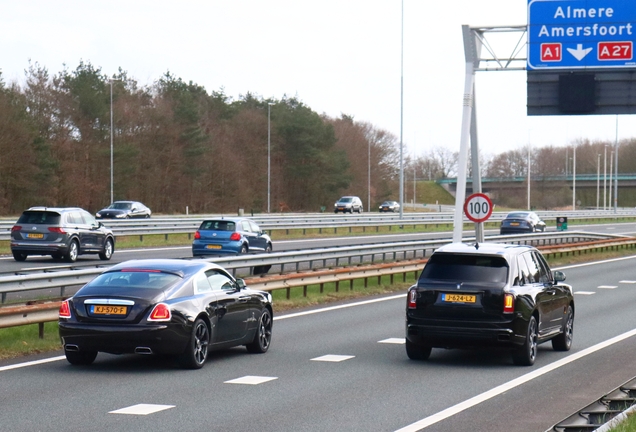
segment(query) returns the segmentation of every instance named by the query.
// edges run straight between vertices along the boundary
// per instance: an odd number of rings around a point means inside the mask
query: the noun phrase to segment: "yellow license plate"
[[[28,235],[27,233],[27,238],[32,238],[41,239],[45,236],[43,234],[39,233],[29,233]]]
[[[476,295],[454,294],[442,294],[442,301],[444,302],[459,303],[475,303],[476,301]]]
[[[99,305],[92,305],[91,308],[91,313],[98,315],[125,315],[127,312],[127,306]]]
[[[511,222],[510,225],[513,226],[518,226],[521,224],[517,222]]]
[[[207,245],[206,248],[209,249],[220,249],[223,248],[219,245]]]

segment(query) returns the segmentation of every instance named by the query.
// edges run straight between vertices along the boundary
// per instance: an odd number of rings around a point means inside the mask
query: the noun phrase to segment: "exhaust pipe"
[[[138,354],[146,355],[153,354],[152,350],[150,348],[146,347],[136,347],[135,349],[135,353]]]
[[[71,352],[79,352],[79,347],[76,345],[70,344],[66,344],[64,347],[65,350]]]

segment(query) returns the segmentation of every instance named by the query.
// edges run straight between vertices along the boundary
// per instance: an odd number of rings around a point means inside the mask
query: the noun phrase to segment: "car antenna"
[[[475,249],[478,250],[479,249],[479,245],[477,241],[475,244]]]

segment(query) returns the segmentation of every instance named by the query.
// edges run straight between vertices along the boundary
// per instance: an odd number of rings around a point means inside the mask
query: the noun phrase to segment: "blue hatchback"
[[[192,256],[232,254],[243,254],[251,252],[272,252],[272,242],[270,237],[252,220],[245,218],[222,218],[218,219],[212,219],[203,221],[195,234],[192,246]]]

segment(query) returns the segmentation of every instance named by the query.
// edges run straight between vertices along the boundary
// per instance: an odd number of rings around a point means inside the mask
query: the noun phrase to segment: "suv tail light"
[[[20,231],[22,230],[22,226],[16,225],[11,228],[12,233],[13,232],[16,231]]]
[[[169,306],[164,303],[158,303],[153,309],[148,318],[148,321],[171,321],[171,312]]]
[[[237,241],[241,239],[241,234],[237,232],[231,233],[230,240],[235,241]]]
[[[60,306],[59,313],[59,318],[71,318],[70,306],[68,300],[64,300]]]
[[[201,239],[201,235],[199,231],[198,230],[195,232],[194,239]]]
[[[48,229],[50,232],[62,234],[66,234],[66,232],[63,228],[59,227],[49,227]]]
[[[408,298],[408,308],[411,309],[415,309],[417,306],[416,302],[417,298],[417,291],[414,289],[413,289],[409,291]]]
[[[504,296],[504,304],[503,313],[513,313],[514,311],[514,295],[510,293],[505,293]]]

